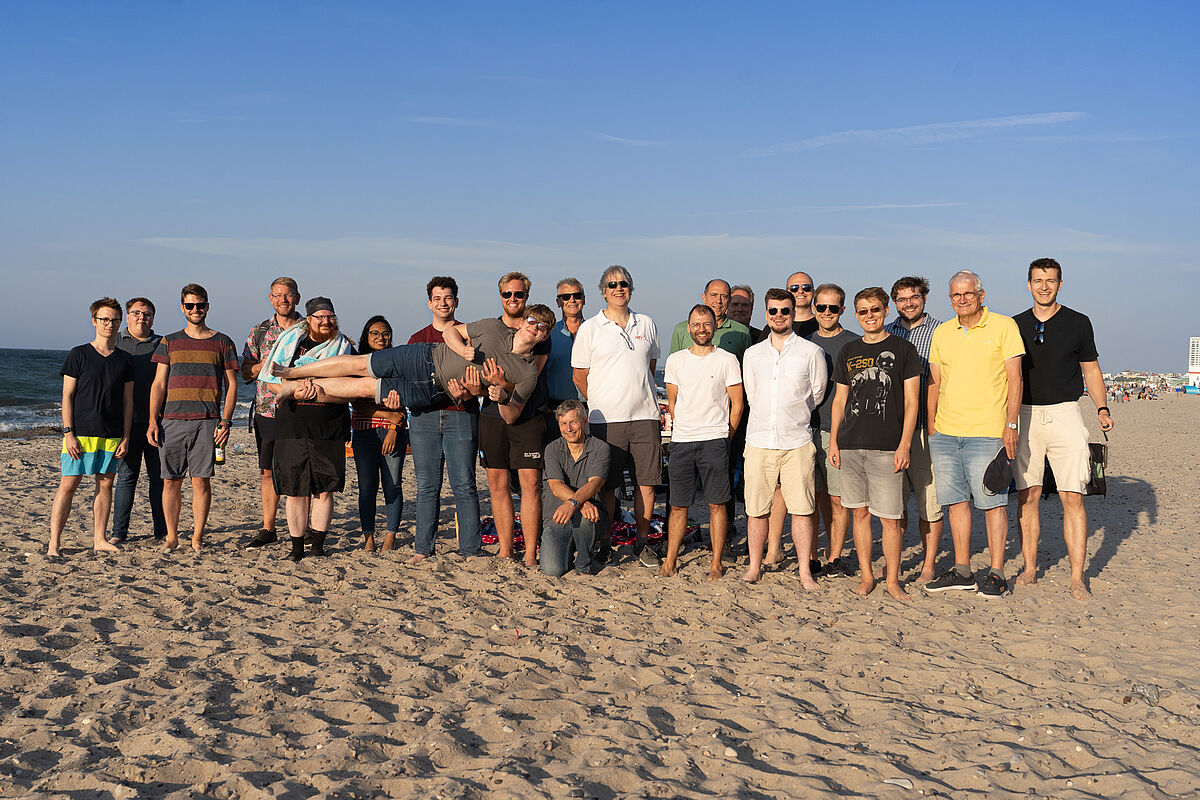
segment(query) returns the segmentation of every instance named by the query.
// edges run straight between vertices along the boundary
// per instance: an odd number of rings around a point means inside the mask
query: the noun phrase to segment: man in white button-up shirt
[[[812,440],[811,420],[813,409],[821,403],[827,383],[828,370],[822,348],[794,334],[791,324],[796,302],[792,294],[782,289],[769,289],[765,298],[769,337],[746,350],[743,361],[744,386],[750,411],[745,450],[745,501],[750,563],[743,580],[756,583],[761,577],[768,524],[777,484],[781,489],[787,511],[793,515],[792,535],[797,555],[799,577],[805,589],[814,590],[819,587],[811,574],[808,556],[814,532],[815,493],[814,476],[816,447]]]
[[[571,359],[575,383],[589,407],[590,434],[609,443],[611,449],[610,470],[603,500],[610,520],[614,518],[616,487],[621,483],[626,465],[630,465],[637,490],[635,496],[636,537],[635,550],[644,566],[661,567],[662,561],[647,544],[655,497],[654,488],[661,480],[661,448],[660,413],[653,377],[660,351],[656,327],[652,319],[628,308],[634,287],[630,273],[622,266],[611,266],[603,274],[599,287],[607,305],[600,313],[582,323],[577,331]],[[602,550],[609,539],[606,530],[598,535]]]

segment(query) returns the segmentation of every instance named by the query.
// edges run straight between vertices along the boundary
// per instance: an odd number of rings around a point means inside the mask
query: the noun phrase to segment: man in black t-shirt
[[[853,535],[861,573],[861,584],[854,590],[861,595],[869,594],[876,586],[872,568],[871,515],[882,520],[887,592],[896,600],[908,599],[898,580],[903,532],[899,523],[903,510],[903,471],[909,466],[910,452],[917,418],[922,360],[912,344],[883,330],[888,311],[888,294],[878,286],[859,291],[854,298],[855,313],[865,336],[845,344],[835,358],[834,377],[836,392],[832,406],[829,461],[841,471],[841,504],[853,513]]]
[[[1088,475],[1088,427],[1084,423],[1078,402],[1084,390],[1095,405],[1101,429],[1106,432],[1115,426],[1105,401],[1106,393],[1090,318],[1056,302],[1062,283],[1062,268],[1055,259],[1043,258],[1032,261],[1026,277],[1035,305],[1014,317],[1024,342],[1026,355],[1022,361],[1023,393],[1014,474],[1019,496],[1019,529],[1025,566],[1016,583],[1027,586],[1036,582],[1038,544],[1040,533],[1039,509],[1045,464],[1049,460],[1063,507],[1063,532],[1070,563],[1072,596],[1083,601],[1091,596],[1083,576],[1086,553],[1087,520],[1082,498]]]
[[[92,303],[90,311],[96,334],[92,341],[72,349],[62,367],[63,388],[61,413],[64,433],[61,458],[62,478],[53,499],[47,556],[57,559],[60,555],[61,536],[71,509],[74,494],[84,475],[96,475],[97,486],[93,506],[93,550],[117,553],[119,547],[106,541],[106,531],[111,508],[117,459],[123,458],[128,448],[133,416],[133,360],[129,353],[116,348],[122,313],[120,302],[112,298],[103,298]]]

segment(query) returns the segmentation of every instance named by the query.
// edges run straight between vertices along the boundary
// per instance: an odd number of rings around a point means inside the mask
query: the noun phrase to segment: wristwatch
[[[574,498],[569,498],[567,502],[573,503],[577,511],[581,507],[582,503]]]
[[[1018,424],[1016,423],[1007,423],[1007,426],[1009,429],[1016,430],[1018,429]]]
[[[62,429],[64,434],[71,433],[73,433],[73,428],[70,426],[64,426]]]

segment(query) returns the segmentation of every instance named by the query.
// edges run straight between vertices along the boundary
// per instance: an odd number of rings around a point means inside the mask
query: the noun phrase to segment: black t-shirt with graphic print
[[[834,382],[850,388],[838,436],[839,449],[894,450],[899,446],[902,434],[904,414],[904,383],[906,379],[921,376],[923,362],[911,342],[889,334],[883,341],[869,344],[860,338],[843,346],[835,360]]]

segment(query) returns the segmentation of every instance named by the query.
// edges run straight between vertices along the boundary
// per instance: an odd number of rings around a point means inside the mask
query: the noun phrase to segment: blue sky
[[[931,278],[934,316],[948,317],[945,278],[962,267],[982,273],[992,309],[1011,314],[1030,306],[1024,270],[1034,257],[1053,256],[1065,265],[1064,302],[1094,317],[1103,368],[1186,369],[1187,336],[1198,335],[1197,174],[1197,7],[1188,3],[829,3],[444,3],[11,2],[0,4],[0,264],[8,289],[0,300],[0,347],[67,347],[91,336],[85,306],[99,295],[148,295],[160,305],[159,331],[182,326],[174,297],[186,281],[206,284],[213,302],[211,324],[240,340],[267,312],[267,283],[278,273],[296,276],[304,296],[332,296],[345,329],[356,337],[366,316],[383,312],[403,334],[427,324],[423,286],[432,274],[454,274],[463,289],[461,318],[497,314],[495,280],[510,268],[532,275],[534,299],[551,303],[556,279],[575,274],[591,290],[606,264],[624,263],[636,278],[635,305],[669,330],[714,275],[765,290],[800,268],[851,291],[914,273]]]

